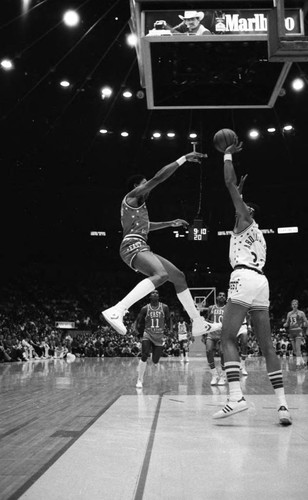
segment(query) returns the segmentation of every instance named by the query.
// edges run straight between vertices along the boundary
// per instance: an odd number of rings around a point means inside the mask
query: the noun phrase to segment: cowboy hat
[[[183,16],[179,15],[179,18],[183,20],[188,19],[195,18],[199,18],[200,22],[204,17],[204,13],[203,12],[191,11],[185,11]]]

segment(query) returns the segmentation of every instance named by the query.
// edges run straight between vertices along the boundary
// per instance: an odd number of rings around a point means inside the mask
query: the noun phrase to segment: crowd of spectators
[[[26,361],[30,359],[48,359],[65,357],[68,352],[78,357],[89,357],[140,356],[141,348],[140,338],[135,330],[135,320],[142,304],[137,304],[125,318],[128,331],[128,335],[124,337],[120,336],[101,319],[100,311],[109,306],[122,291],[102,286],[100,280],[97,284],[93,279],[92,287],[84,284],[63,286],[60,281],[51,283],[32,278],[3,285],[0,292],[0,362],[19,361]],[[292,346],[286,331],[282,327],[290,305],[283,296],[280,288],[274,291],[271,312],[270,310],[273,342],[279,355],[292,355]],[[168,304],[173,318],[174,328],[182,312],[173,290],[167,287],[161,295],[161,300]],[[163,355],[179,357],[181,353],[175,329],[166,337]],[[261,354],[259,347],[252,330],[249,335],[248,352],[249,356],[257,356]],[[304,289],[299,297],[302,310],[307,314],[307,308],[303,307],[308,301],[308,292]],[[71,330],[56,327],[57,322],[70,322],[75,326]],[[306,345],[303,339],[302,351],[306,353]]]

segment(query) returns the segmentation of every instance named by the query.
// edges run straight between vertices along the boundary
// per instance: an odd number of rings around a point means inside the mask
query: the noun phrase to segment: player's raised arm
[[[247,206],[243,200],[239,189],[237,185],[237,179],[232,160],[232,154],[240,152],[242,149],[242,143],[236,143],[226,148],[224,156],[224,176],[225,184],[229,192],[233,202],[236,212],[237,216],[241,217],[243,221],[245,221],[249,224],[253,221]],[[243,177],[241,180],[243,185]]]
[[[127,196],[129,198],[141,198],[147,195],[153,189],[158,185],[169,178],[179,167],[183,165],[186,161],[196,163],[200,163],[202,159],[207,157],[208,155],[196,152],[192,152],[181,157],[177,160],[165,166],[156,173],[151,179],[147,180],[143,183],[134,188]]]

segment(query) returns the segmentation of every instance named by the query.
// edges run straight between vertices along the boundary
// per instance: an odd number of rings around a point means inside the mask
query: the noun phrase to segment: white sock
[[[194,319],[200,317],[200,314],[196,307],[191,294],[188,288],[183,291],[176,294],[179,300],[182,304],[191,319]]]
[[[296,365],[300,365],[301,361],[301,358],[298,356],[296,356]]]
[[[285,393],[283,386],[274,390],[277,398],[278,400],[279,407],[281,406],[285,406],[287,409],[288,407],[286,400]]]
[[[156,289],[153,283],[149,278],[145,278],[134,287],[116,306],[118,308],[123,312],[129,309],[133,304],[137,302],[141,299],[146,296],[154,290]]]
[[[214,369],[211,369],[212,376],[215,376],[213,375],[218,376],[218,372],[216,368],[212,368]]]
[[[242,389],[241,391],[241,386],[239,381],[235,381],[233,382],[229,382],[229,389],[230,401],[239,401],[243,396]]]
[[[143,381],[143,379],[147,364],[147,362],[144,362],[140,359],[138,367],[138,379],[142,381]]]

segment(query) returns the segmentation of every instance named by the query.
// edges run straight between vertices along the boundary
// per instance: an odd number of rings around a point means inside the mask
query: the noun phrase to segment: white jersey
[[[230,241],[229,258],[232,268],[242,265],[257,270],[262,271],[266,261],[266,243],[263,235],[256,222],[254,221],[243,231],[237,234],[232,232]]]

